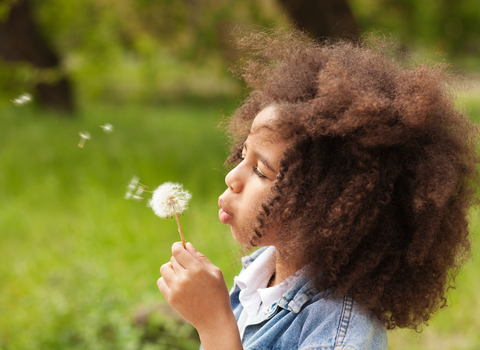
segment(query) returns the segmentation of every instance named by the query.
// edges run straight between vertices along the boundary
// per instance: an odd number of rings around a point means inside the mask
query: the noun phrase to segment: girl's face
[[[256,218],[271,189],[279,170],[279,162],[284,153],[287,143],[280,141],[274,141],[273,132],[268,126],[274,119],[275,107],[267,107],[258,114],[254,120],[250,133],[244,144],[242,155],[242,161],[231,171],[227,175],[225,181],[228,187],[219,199],[219,218],[222,223],[230,225],[232,234],[236,241],[244,245],[250,245],[251,240],[254,236],[254,228],[257,222]],[[258,242],[259,246],[275,245],[275,234],[267,232]]]

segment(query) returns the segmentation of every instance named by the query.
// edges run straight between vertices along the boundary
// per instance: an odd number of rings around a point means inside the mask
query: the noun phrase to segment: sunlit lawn
[[[164,301],[156,286],[159,266],[170,258],[170,245],[179,239],[174,219],[158,219],[146,205],[146,201],[130,201],[123,198],[128,183],[135,174],[147,186],[154,187],[166,181],[181,182],[193,195],[189,208],[181,219],[186,238],[223,270],[229,287],[238,269],[238,250],[228,231],[217,219],[217,197],[225,188],[223,163],[227,146],[222,132],[218,127],[221,105],[207,106],[186,104],[167,107],[111,106],[91,106],[83,110],[77,120],[66,120],[56,115],[40,113],[30,106],[21,107],[1,106],[0,122],[0,349],[196,349],[199,343],[187,325],[171,321],[174,317],[155,312]],[[457,289],[451,292],[450,307],[440,312],[421,337],[405,331],[390,333],[390,349],[479,349],[480,345],[477,292],[480,288],[479,244],[474,244],[474,257],[458,278]],[[466,98],[473,117],[480,122],[480,102],[476,94]],[[77,146],[81,129],[89,131],[92,136],[81,149]],[[106,135],[99,126],[106,123],[114,124],[114,132]],[[480,233],[480,221],[471,224],[477,238]],[[232,104],[223,110],[230,113]]]
[[[217,126],[220,113],[219,107],[209,108],[186,105],[160,108],[122,107],[94,107],[86,109],[77,120],[70,121],[54,115],[43,115],[35,112],[28,106],[21,108],[3,107],[0,123],[0,259],[0,349],[37,349],[50,348],[114,349],[141,348],[139,338],[144,330],[134,325],[134,318],[163,300],[156,286],[160,266],[170,258],[170,245],[179,239],[174,219],[159,219],[146,205],[146,201],[129,201],[124,199],[128,183],[135,174],[142,183],[153,188],[166,181],[180,182],[193,193],[190,208],[181,219],[186,238],[224,269],[226,277],[231,280],[236,270],[230,261],[235,246],[227,230],[217,219],[217,198],[224,188],[225,140]],[[81,149],[77,146],[81,129],[89,131],[92,136]],[[106,135],[98,125],[108,123],[114,124],[114,132]],[[154,342],[145,341],[146,348]]]

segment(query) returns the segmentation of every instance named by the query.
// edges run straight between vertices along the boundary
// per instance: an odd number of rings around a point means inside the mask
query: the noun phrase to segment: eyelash
[[[258,168],[259,167],[252,167],[255,174],[261,178],[268,178],[260,172]],[[243,156],[241,156],[240,159],[242,161],[246,158]]]
[[[256,174],[261,178],[266,178],[266,176],[265,176],[261,173],[257,167],[253,167],[253,170],[255,174]]]

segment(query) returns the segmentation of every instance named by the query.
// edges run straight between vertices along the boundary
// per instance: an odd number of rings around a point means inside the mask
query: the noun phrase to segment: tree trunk
[[[327,37],[340,37],[355,40],[358,36],[358,29],[357,24],[354,18],[347,0],[279,0],[297,26],[301,29],[306,31],[316,38]]]
[[[53,50],[41,36],[30,9],[30,0],[17,0],[12,6],[6,20],[0,22],[0,55],[6,61],[17,62],[22,61],[27,62],[36,68],[45,69],[59,68],[59,58]],[[39,82],[35,87],[37,92],[36,94],[41,104],[48,108],[54,109],[71,114],[74,109],[71,84],[67,77],[63,76],[56,83],[51,83]]]

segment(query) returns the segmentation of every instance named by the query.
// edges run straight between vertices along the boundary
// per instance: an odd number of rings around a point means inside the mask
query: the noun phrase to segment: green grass
[[[217,126],[219,119],[219,107],[184,106],[157,108],[125,107],[119,108],[100,106],[85,110],[78,120],[70,121],[55,115],[41,114],[27,107],[21,108],[4,107],[2,111],[0,142],[0,258],[0,306],[0,349],[139,349],[139,338],[146,332],[133,324],[136,313],[156,307],[163,299],[156,286],[160,266],[170,258],[171,243],[179,240],[175,220],[159,219],[146,204],[146,200],[138,202],[124,199],[127,184],[135,174],[145,184],[153,188],[166,181],[180,182],[193,193],[190,208],[181,219],[186,237],[201,251],[206,251],[213,262],[224,267],[226,277],[231,280],[236,270],[230,260],[235,246],[227,228],[217,221],[217,198],[224,188],[225,140]],[[92,136],[83,149],[78,147],[79,130],[88,130]],[[105,134],[98,125],[111,122],[115,128],[113,134]],[[198,348],[194,340],[191,348]]]
[[[84,109],[76,120],[66,120],[54,114],[42,113],[30,106],[18,107],[1,105],[0,129],[0,350],[27,349],[197,349],[198,341],[190,326],[183,323],[164,306],[164,300],[156,286],[160,266],[170,258],[171,243],[179,240],[175,220],[161,219],[155,216],[144,200],[137,202],[124,199],[126,187],[133,175],[139,176],[143,183],[153,188],[166,181],[180,182],[193,193],[190,208],[181,219],[186,238],[223,270],[229,287],[238,269],[238,249],[227,228],[220,224],[217,217],[217,197],[225,189],[223,164],[227,146],[222,131],[217,128],[221,108],[230,113],[233,104],[208,106],[186,104],[158,107],[122,106],[91,106]],[[480,322],[476,314],[480,307],[476,294],[480,287],[477,277],[480,273],[479,245],[475,244],[473,258],[458,278],[457,289],[451,292],[451,307],[441,311],[421,338],[411,332],[397,331],[390,334],[390,349],[480,349]],[[473,119],[480,121],[480,104],[476,95],[464,97]],[[80,130],[88,130],[92,136],[83,149],[77,146]],[[99,125],[109,122],[116,128],[112,134],[104,134]],[[479,236],[480,222],[472,222],[472,230]]]

